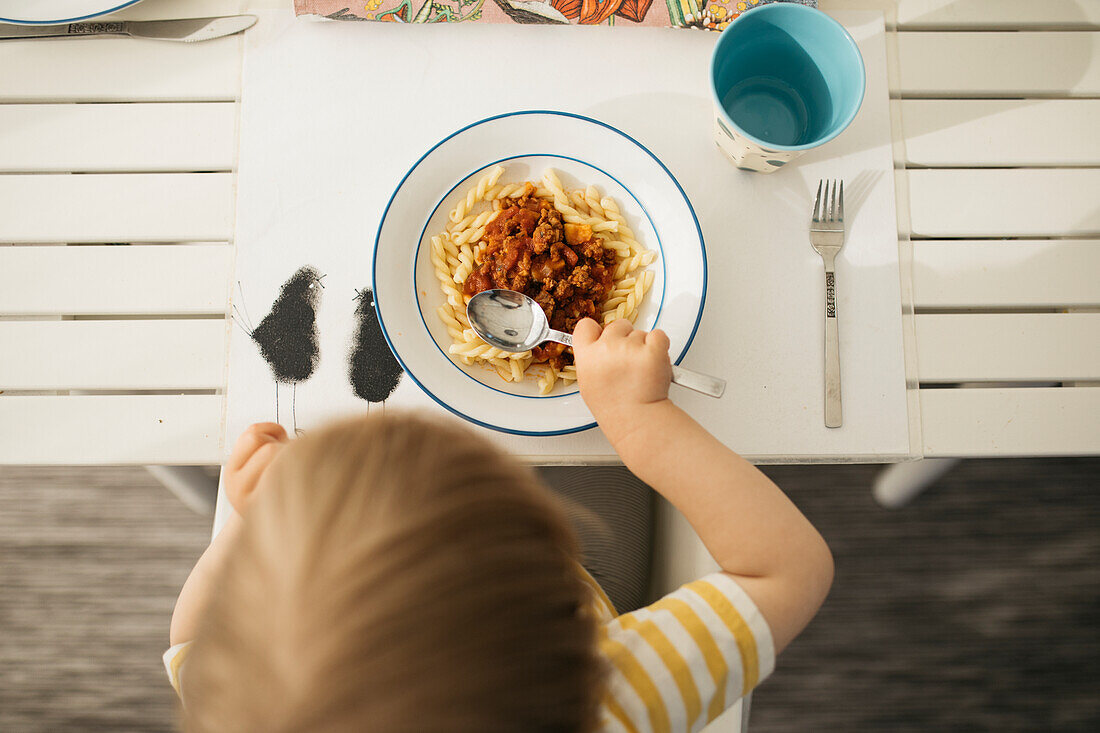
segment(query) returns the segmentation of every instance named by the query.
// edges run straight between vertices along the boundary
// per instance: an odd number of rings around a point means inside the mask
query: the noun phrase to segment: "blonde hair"
[[[593,729],[602,681],[588,587],[576,571],[577,545],[560,506],[528,470],[467,430],[438,424],[438,420],[392,413],[334,424],[292,442],[269,468],[224,568],[185,669],[183,692],[185,727],[188,731],[262,731],[266,733],[361,731],[466,733],[587,731]]]

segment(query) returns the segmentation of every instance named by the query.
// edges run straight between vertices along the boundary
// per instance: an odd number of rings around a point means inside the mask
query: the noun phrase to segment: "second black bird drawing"
[[[372,290],[364,287],[356,296],[356,312],[357,326],[349,363],[349,379],[356,396],[371,403],[384,402],[399,385],[403,371],[389,347],[381,330]]]

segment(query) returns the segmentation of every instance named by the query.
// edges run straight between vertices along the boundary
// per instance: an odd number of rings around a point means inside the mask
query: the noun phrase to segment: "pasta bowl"
[[[565,220],[592,223],[611,247],[622,247],[614,295],[619,315],[630,315],[639,329],[665,329],[671,342],[670,355],[675,364],[682,360],[694,337],[703,310],[707,278],[705,249],[700,227],[687,196],[666,166],[639,142],[608,124],[568,112],[523,111],[488,118],[464,127],[438,142],[414,164],[397,186],[381,218],[373,258],[373,288],[380,325],[388,343],[404,370],[427,395],[452,413],[483,427],[523,435],[558,435],[596,426],[567,370],[546,392],[546,367],[533,364],[517,379],[508,380],[507,362],[487,352],[471,359],[470,344],[455,346],[465,312],[450,280],[482,233],[461,224],[478,224],[477,203],[487,212],[490,204],[480,196],[506,196],[524,181],[532,181],[544,196],[553,196]]]
[[[120,10],[135,4],[141,0],[51,0],[47,2],[29,2],[25,0],[0,0],[0,22],[16,24],[42,24],[46,25],[71,23],[90,19]]]

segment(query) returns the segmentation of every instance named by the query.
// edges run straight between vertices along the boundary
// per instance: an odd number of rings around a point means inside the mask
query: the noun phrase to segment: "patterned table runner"
[[[817,0],[378,0],[360,0],[352,5],[346,0],[295,0],[295,10],[298,15],[316,15],[336,20],[415,23],[464,22],[512,22],[524,24],[635,25],[721,30],[738,15],[757,6],[771,2],[792,2],[817,7]]]

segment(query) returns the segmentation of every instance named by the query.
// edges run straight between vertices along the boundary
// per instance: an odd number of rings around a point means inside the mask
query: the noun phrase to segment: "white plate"
[[[614,196],[640,244],[658,253],[654,282],[639,312],[637,326],[644,329],[661,328],[668,332],[675,363],[684,357],[701,318],[706,288],[706,259],[701,231],[692,208],[681,187],[660,160],[631,137],[602,122],[568,113],[548,111],[524,111],[492,117],[469,125],[436,144],[410,169],[395,191],[383,215],[375,245],[373,272],[375,300],[384,335],[407,374],[440,405],[473,423],[505,432],[528,435],[552,435],[576,432],[596,425],[575,387],[558,385],[550,395],[539,396],[533,379],[508,384],[486,366],[456,364],[445,354],[451,339],[435,311],[445,301],[428,256],[431,236],[443,230],[450,210],[485,170],[499,162],[507,167],[501,182],[538,180],[546,167],[556,168],[567,190],[594,182],[604,195]]]
[[[141,0],[0,0],[0,22],[22,24],[62,24],[84,20],[116,11],[135,4]]]

